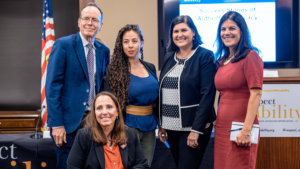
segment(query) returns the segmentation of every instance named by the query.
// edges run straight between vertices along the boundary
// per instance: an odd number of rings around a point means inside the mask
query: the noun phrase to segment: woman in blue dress
[[[151,165],[155,144],[155,130],[158,124],[156,107],[158,99],[158,94],[159,86],[156,73],[156,69],[154,65],[143,60],[143,49],[144,39],[141,31],[138,25],[128,24],[121,28],[117,37],[111,63],[107,69],[105,74],[102,86],[103,90],[110,91],[117,96],[122,106],[125,119],[125,123],[127,126],[135,129],[138,135],[144,154],[148,161],[149,165]]]

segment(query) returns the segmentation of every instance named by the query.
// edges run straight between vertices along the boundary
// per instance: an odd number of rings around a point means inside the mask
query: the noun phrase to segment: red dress
[[[263,78],[263,62],[262,60],[255,51],[250,51],[246,58],[234,63],[229,63],[220,67],[217,72],[215,78],[215,84],[218,91],[220,91],[220,99],[215,129],[214,164],[214,169],[255,169],[258,144],[253,144],[249,147],[240,147],[234,142],[230,142],[230,132],[227,131],[231,128],[232,121],[240,122],[244,122],[246,115],[248,102],[250,94],[249,89],[256,87],[257,88],[262,88]],[[256,116],[254,124],[259,124]]]

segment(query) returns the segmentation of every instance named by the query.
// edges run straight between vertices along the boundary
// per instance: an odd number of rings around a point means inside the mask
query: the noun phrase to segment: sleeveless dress
[[[217,72],[215,78],[215,84],[218,91],[220,91],[220,99],[215,129],[214,165],[214,169],[255,169],[256,159],[258,147],[258,144],[253,144],[249,147],[240,147],[234,142],[230,142],[230,130],[232,122],[244,122],[246,116],[248,103],[250,94],[250,88],[262,88],[263,80],[263,62],[262,60],[255,51],[250,51],[246,58],[234,63],[229,63],[220,67]],[[254,121],[254,124],[258,124],[257,116]]]

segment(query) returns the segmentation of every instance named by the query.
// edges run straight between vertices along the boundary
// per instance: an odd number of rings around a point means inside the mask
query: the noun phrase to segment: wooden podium
[[[36,130],[40,131],[40,112],[36,111],[0,111],[0,134],[15,133],[32,133],[36,131]]]
[[[258,150],[256,169],[300,169],[300,137],[261,137]],[[300,84],[300,77],[294,78],[264,78],[264,84]]]

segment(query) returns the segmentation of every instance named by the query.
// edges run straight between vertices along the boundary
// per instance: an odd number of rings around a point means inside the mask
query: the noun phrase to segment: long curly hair
[[[126,32],[131,31],[135,31],[139,36],[141,42],[145,40],[144,39],[142,32],[138,25],[134,24],[128,24],[126,25],[120,29],[118,35],[116,39],[114,51],[113,53],[111,62],[109,68],[110,75],[109,78],[109,82],[112,92],[118,99],[122,109],[124,108],[124,106],[128,99],[128,90],[130,82],[130,64],[128,60],[128,56],[125,53],[123,49],[123,37]],[[143,48],[141,48],[140,50],[141,56],[142,61],[143,59]]]

